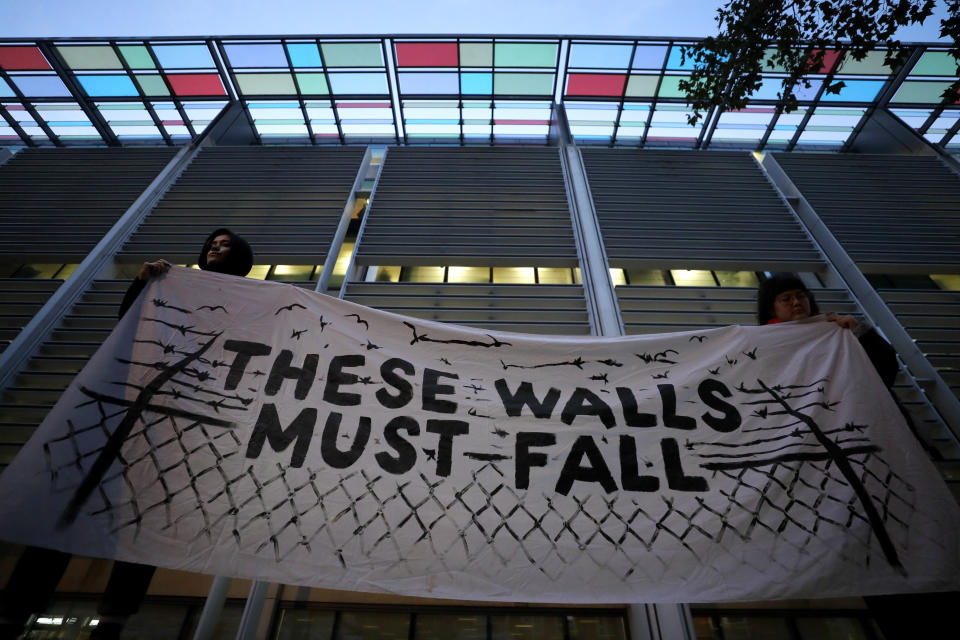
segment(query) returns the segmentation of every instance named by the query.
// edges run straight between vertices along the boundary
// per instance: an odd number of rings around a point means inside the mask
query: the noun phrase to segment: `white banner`
[[[958,588],[960,514],[948,490],[913,438],[855,337],[830,323],[813,322],[619,338],[555,337],[488,332],[397,316],[285,285],[175,268],[150,286],[66,392],[0,481],[0,539],[192,571],[330,588],[447,598],[535,602],[694,602],[834,596]]]

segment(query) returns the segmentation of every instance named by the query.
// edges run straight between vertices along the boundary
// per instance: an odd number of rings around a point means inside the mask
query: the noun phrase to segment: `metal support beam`
[[[201,612],[193,640],[213,640],[232,579],[224,576],[215,576]]]
[[[563,105],[557,105],[555,109],[557,116],[559,151],[580,263],[582,278],[593,334],[600,336],[623,336],[624,330],[613,284],[610,274],[604,246],[582,157],[570,134],[567,119]]]
[[[110,264],[113,258],[197,153],[198,147],[193,144],[181,149],[104,236],[70,276],[55,292],[0,356],[0,392],[11,386],[19,372],[23,370],[32,356],[93,282],[104,267]]]
[[[266,600],[269,584],[264,581],[257,580],[252,583],[236,636],[236,640],[255,640],[258,636],[257,632],[259,628],[261,616]]]
[[[635,604],[629,606],[629,616],[630,636],[631,640],[696,640],[692,618],[688,605],[679,604]]]
[[[872,286],[840,243],[775,159],[775,154],[766,154],[760,165],[787,200],[804,226],[871,320],[890,341],[914,377],[921,381],[926,396],[937,410],[955,438],[960,440],[960,402],[932,364],[927,359],[890,309]]]

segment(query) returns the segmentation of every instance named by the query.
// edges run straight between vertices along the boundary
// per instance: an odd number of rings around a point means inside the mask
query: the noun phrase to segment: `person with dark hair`
[[[48,606],[71,557],[68,553],[43,548],[27,546],[23,551],[6,586],[0,594],[0,640],[6,640],[19,637],[31,613],[41,613]],[[98,609],[99,623],[90,636],[91,640],[106,640],[118,637],[127,619],[138,611],[155,571],[153,566],[116,560]],[[244,239],[224,227],[213,231],[204,241],[198,260],[199,269],[243,277],[252,269],[254,257],[252,249]],[[172,265],[165,259],[143,263],[136,278],[129,287],[120,305],[118,317],[122,318],[131,307],[150,279],[168,271]]]
[[[243,277],[247,275],[252,268],[254,259],[251,247],[244,239],[226,228],[220,228],[213,231],[205,240],[198,258],[199,269]],[[122,318],[151,278],[158,276],[169,270],[171,264],[165,260],[161,259],[143,263],[138,275],[126,292],[119,309],[119,317]]]
[[[762,281],[759,286],[757,300],[757,320],[759,325],[765,325],[804,319],[820,315],[820,311],[814,296],[799,277],[790,273],[777,273]],[[876,330],[867,324],[858,322],[853,316],[828,313],[822,318],[852,332],[856,335],[879,375],[888,388],[892,387],[899,369],[895,350]]]

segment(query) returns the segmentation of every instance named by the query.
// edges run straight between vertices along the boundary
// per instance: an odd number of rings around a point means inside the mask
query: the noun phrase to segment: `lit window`
[[[53,278],[56,273],[62,268],[63,264],[24,264],[14,275],[14,277],[21,278],[48,279]]]
[[[759,281],[755,272],[749,271],[715,271],[715,275],[721,286],[726,287],[758,287]]]
[[[661,270],[635,269],[631,269],[627,271],[628,278],[631,285],[663,286],[667,284],[665,273]]]
[[[376,282],[400,282],[401,266],[380,266],[377,271],[376,278]]]
[[[707,270],[671,270],[671,274],[676,285],[681,286],[714,287],[716,283],[711,272]]]
[[[493,282],[500,284],[533,284],[536,282],[535,269],[531,267],[493,267]]]
[[[960,290],[960,274],[931,274],[929,277],[942,289],[955,291]]]
[[[409,267],[405,267],[402,273],[402,280],[409,282],[443,282],[445,268],[441,266],[413,266]]]
[[[247,277],[254,279],[263,280],[266,278],[271,267],[271,265],[254,265],[251,270],[248,274]]]
[[[569,268],[558,268],[538,267],[537,272],[538,280],[540,284],[574,284],[574,277]],[[579,277],[579,269],[576,269],[577,277]]]
[[[452,283],[486,283],[490,282],[490,267],[472,267],[448,266],[447,282]]]
[[[298,281],[310,280],[314,270],[314,265],[276,265],[267,279],[274,280],[300,280]]]
[[[610,268],[609,270],[612,281],[614,286],[622,286],[627,284],[626,275],[624,269],[620,268]]]
[[[354,249],[355,243],[353,242],[344,242],[341,247],[341,249],[335,264],[332,275],[342,277],[346,275],[347,268]]]
[[[60,270],[56,274],[56,278],[61,279],[67,279],[79,266],[79,264],[64,264]]]

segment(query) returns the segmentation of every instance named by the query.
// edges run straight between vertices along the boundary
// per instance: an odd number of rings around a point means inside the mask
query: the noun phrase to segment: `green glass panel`
[[[285,95],[297,94],[290,73],[254,73],[252,74],[237,74],[236,78],[240,89],[245,94],[268,95],[280,94]]]
[[[495,66],[531,67],[552,67],[556,66],[557,45],[550,43],[546,44],[524,43],[495,43]]]
[[[61,46],[56,48],[71,69],[122,69],[123,65],[111,47],[107,46]]]
[[[145,75],[139,74],[135,76],[140,88],[144,95],[151,96],[165,96],[170,94],[163,79],[158,75]]]
[[[297,83],[302,94],[321,95],[329,94],[329,92],[325,76],[318,73],[297,73],[296,76]]]
[[[383,65],[380,45],[376,43],[322,43],[323,58],[329,67],[379,67]]]
[[[942,82],[904,81],[891,102],[908,103],[940,103],[942,100],[942,94],[948,85]]]
[[[888,75],[892,70],[884,64],[885,51],[872,51],[867,53],[866,57],[860,61],[856,61],[848,52],[844,56],[844,61],[839,68],[838,73],[845,74],[870,75]]]
[[[686,93],[680,90],[678,85],[680,81],[688,78],[688,76],[664,76],[659,91],[658,97],[663,98],[681,98],[686,97]]]
[[[656,91],[657,83],[659,76],[645,75],[633,75],[629,77],[625,95],[628,97],[653,97]]]
[[[477,67],[493,67],[493,48],[492,43],[460,43],[460,62],[461,66]]]
[[[494,93],[498,95],[551,95],[553,91],[553,74],[513,73],[494,73]]]
[[[146,47],[141,45],[120,45],[119,48],[128,66],[132,69],[154,69],[156,67]]]
[[[779,64],[772,63],[773,58],[776,53],[776,49],[771,48],[765,50],[764,58],[762,64],[762,71],[782,72],[781,73],[785,72],[785,68]]]
[[[958,63],[947,51],[927,51],[922,56],[910,74],[911,76],[916,75],[953,76],[958,75]]]

